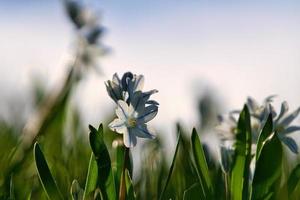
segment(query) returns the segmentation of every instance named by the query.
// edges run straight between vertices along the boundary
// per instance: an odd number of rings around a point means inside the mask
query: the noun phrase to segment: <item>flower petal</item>
[[[154,89],[146,92],[143,92],[143,97],[145,101],[148,101],[151,95],[159,92],[157,91],[159,90]]]
[[[146,138],[153,139],[155,138],[154,133],[154,131],[153,130],[149,130],[149,129],[146,124],[141,124],[143,125],[140,125],[135,128],[134,127],[134,131],[133,129],[134,133],[137,137]]]
[[[282,101],[281,108],[280,112],[276,120],[277,123],[288,111],[289,109],[289,107],[286,101],[284,101],[283,103]]]
[[[298,109],[294,111],[294,112],[282,119],[279,123],[280,124],[285,127],[291,124],[294,119],[298,116],[300,112],[300,108],[298,108]]]
[[[119,133],[122,134],[126,133],[126,130],[124,129],[127,129],[125,124],[124,120],[123,120],[116,118],[118,119],[115,119],[108,125],[110,129]]]
[[[149,100],[145,103],[149,105],[154,105],[158,106],[159,104],[157,101],[153,100]]]
[[[116,102],[121,98],[120,92],[119,92],[118,88],[116,88],[114,87],[112,82],[109,80],[106,82],[105,83],[106,89],[110,97]]]
[[[250,111],[254,112],[255,111],[259,108],[259,106],[257,102],[254,98],[250,97],[248,97],[247,100],[247,104],[250,110]]]
[[[118,103],[118,108],[116,110],[116,114],[118,117],[118,118],[122,119],[126,119],[128,115],[128,112],[129,108],[126,102],[121,100],[120,100],[116,103]]]
[[[288,134],[292,133],[296,131],[299,131],[300,129],[300,127],[298,126],[291,126],[287,128],[281,132],[279,133],[284,134]]]
[[[268,103],[272,103],[274,98],[278,96],[276,95],[269,95],[271,96],[267,96],[264,100],[264,103],[267,104]]]
[[[134,147],[136,145],[137,141],[136,136],[133,134],[131,129],[127,129],[127,133],[122,135],[124,136],[123,137],[124,145],[129,148],[132,147]]]
[[[134,87],[133,85],[134,91],[141,91],[143,89],[144,83],[144,76],[142,75],[135,75],[134,78]]]
[[[294,153],[297,154],[298,152],[298,146],[294,139],[290,137],[281,137],[282,142]]]
[[[141,113],[144,111],[145,107],[145,102],[142,96],[142,92],[138,91],[139,92],[135,92],[132,99],[131,100],[131,104],[136,112]]]
[[[120,78],[119,78],[117,73],[116,73],[113,75],[112,82],[117,85],[121,85],[121,81]]]
[[[151,106],[147,106],[144,111],[143,113],[139,113],[139,114],[143,114],[139,116],[138,119],[138,120],[142,120],[143,123],[146,123],[151,120],[157,115],[158,111],[158,107],[154,105],[149,105]]]

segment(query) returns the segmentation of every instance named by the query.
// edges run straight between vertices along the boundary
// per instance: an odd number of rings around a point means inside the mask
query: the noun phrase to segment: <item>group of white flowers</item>
[[[146,123],[153,119],[157,115],[158,109],[159,104],[155,101],[150,99],[151,95],[157,93],[157,90],[152,90],[145,92],[142,91],[144,83],[144,76],[132,74],[131,72],[126,72],[120,80],[119,76],[116,74],[114,74],[112,79],[105,82],[106,87],[109,95],[117,105],[117,107],[115,111],[117,118],[112,121],[109,125],[109,128],[118,133],[123,135],[123,139],[125,147],[134,147],[137,142],[137,137],[144,138],[148,138],[152,139],[155,137],[153,131],[148,127]]]
[[[276,111],[272,104],[275,95],[267,97],[260,105],[254,98],[248,97],[246,104],[249,110],[251,118],[252,144],[252,152],[256,152],[256,144],[260,133],[270,113],[272,115],[273,123],[273,132],[277,132],[278,135],[283,144],[289,148],[293,153],[298,154],[298,146],[294,139],[290,135],[290,134],[300,130],[300,126],[291,125],[294,120],[300,113],[300,107],[291,113],[288,113],[289,108],[286,101],[282,102],[279,114],[278,115]],[[231,111],[227,117],[219,116],[219,124],[215,129],[218,134],[221,141],[221,161],[223,170],[228,171],[229,163],[234,150],[235,137],[237,125],[237,116],[241,111]]]

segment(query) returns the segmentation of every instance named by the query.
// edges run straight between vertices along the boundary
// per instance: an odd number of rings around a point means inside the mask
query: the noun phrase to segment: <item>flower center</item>
[[[132,128],[136,127],[137,123],[137,120],[134,118],[128,118],[127,121],[128,126],[131,128]]]

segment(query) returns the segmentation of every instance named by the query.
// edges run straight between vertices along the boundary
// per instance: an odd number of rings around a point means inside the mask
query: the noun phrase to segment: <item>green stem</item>
[[[229,185],[229,177],[228,173],[225,173],[224,175],[225,189],[225,196],[226,200],[230,200],[230,196]]]
[[[122,168],[122,172],[120,184],[119,195],[119,200],[125,200],[126,198],[126,192],[125,177],[125,173],[127,162],[129,162],[129,148],[125,147],[124,158],[123,166]]]

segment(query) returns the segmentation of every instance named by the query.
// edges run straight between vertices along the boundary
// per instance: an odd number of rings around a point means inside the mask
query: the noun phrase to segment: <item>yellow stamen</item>
[[[130,128],[132,128],[136,127],[137,123],[137,120],[134,118],[128,118],[127,123]]]

